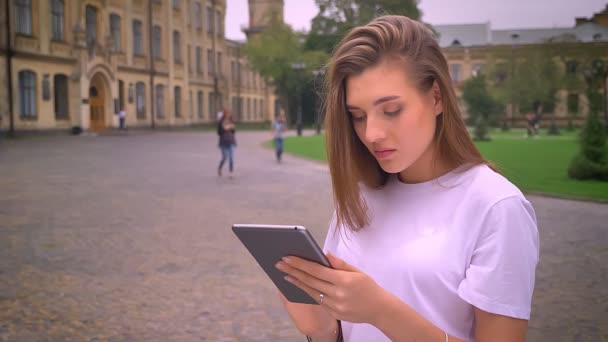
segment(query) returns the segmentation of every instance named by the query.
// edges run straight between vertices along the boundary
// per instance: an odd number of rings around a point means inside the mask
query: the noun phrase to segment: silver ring
[[[319,304],[322,304],[324,299],[324,294],[322,293],[319,294],[320,299]]]

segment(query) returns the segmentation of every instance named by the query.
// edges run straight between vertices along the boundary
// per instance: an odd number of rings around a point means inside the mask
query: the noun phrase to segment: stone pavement
[[[130,132],[123,136],[37,136],[14,140],[0,140],[0,341],[303,341],[279,303],[274,286],[232,233],[230,224],[236,222],[292,223],[308,226],[321,243],[332,212],[330,182],[324,164],[287,156],[280,166],[274,162],[273,152],[260,147],[261,142],[271,137],[265,132],[240,132],[236,155],[236,179],[217,178],[216,170],[219,154],[214,133],[168,133]],[[541,258],[530,326],[529,341],[608,341],[608,205],[534,197],[530,197],[537,211],[541,233]]]

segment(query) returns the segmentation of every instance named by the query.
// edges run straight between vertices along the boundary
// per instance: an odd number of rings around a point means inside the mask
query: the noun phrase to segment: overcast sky
[[[608,1],[598,0],[420,0],[419,7],[423,13],[423,21],[436,25],[443,24],[478,23],[490,21],[493,29],[524,28],[549,27],[569,27],[574,25],[575,17],[590,17],[594,13],[604,9]],[[285,21],[294,28],[308,30],[310,26],[310,21],[317,13],[317,8],[314,0],[285,0]],[[244,40],[245,36],[241,31],[241,26],[248,26],[248,0],[227,0],[226,33],[227,38],[239,40]]]

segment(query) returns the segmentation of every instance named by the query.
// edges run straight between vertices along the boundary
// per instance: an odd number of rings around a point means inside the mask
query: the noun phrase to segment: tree
[[[403,15],[416,20],[420,18],[421,13],[417,5],[418,1],[414,0],[315,0],[320,12],[313,19],[311,25],[311,30],[307,38],[305,48],[308,50],[319,50],[327,53],[331,53],[335,47],[346,33],[353,28],[367,23],[377,16],[386,14]]]
[[[304,34],[293,30],[290,26],[283,23],[275,18],[272,18],[270,26],[260,33],[254,36],[244,45],[242,50],[253,69],[268,81],[273,83],[282,108],[289,110],[289,99],[299,98],[304,90],[303,86],[312,75],[312,70],[319,68],[327,63],[328,57],[325,53],[318,51],[303,51]],[[306,68],[300,73],[292,68],[293,63],[305,63]]]
[[[569,167],[568,172],[569,177],[577,179],[595,179],[608,181],[608,151],[606,148],[607,133],[600,120],[599,115],[603,106],[602,95],[599,91],[599,85],[606,81],[602,63],[595,62],[591,65],[587,65],[585,72],[585,77],[587,85],[587,95],[589,103],[589,113],[580,137],[580,152],[572,161]]]
[[[462,86],[463,93],[462,97],[466,104],[468,109],[468,112],[475,124],[474,139],[484,141],[489,139],[487,132],[490,121],[499,113],[503,110],[502,106],[488,91],[485,78],[482,74],[465,81]]]
[[[510,56],[492,56],[490,76],[492,76],[491,93],[504,105],[511,104],[519,109],[520,114],[534,112],[541,116],[546,113],[553,113],[558,99],[556,94],[564,82],[564,74],[553,57],[553,44],[547,43],[542,45],[520,48],[516,50],[511,50]],[[552,114],[550,132],[559,133]],[[508,122],[506,116],[502,123]]]

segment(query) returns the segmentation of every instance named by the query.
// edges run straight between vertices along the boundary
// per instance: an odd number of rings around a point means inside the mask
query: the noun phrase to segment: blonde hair
[[[396,60],[401,62],[413,79],[419,91],[425,93],[431,90],[432,86],[436,82],[441,93],[443,108],[443,114],[437,116],[437,127],[434,140],[437,146],[437,157],[454,167],[465,165],[487,164],[494,170],[494,166],[483,158],[472,141],[463,121],[451,81],[446,60],[434,36],[433,32],[421,23],[402,16],[382,16],[363,26],[353,29],[345,36],[337,47],[328,66],[326,85],[325,117],[326,147],[333,187],[338,226],[345,226],[352,230],[358,230],[369,223],[366,204],[361,197],[359,184],[372,188],[382,187],[388,179],[389,174],[385,172],[357,136],[346,108],[346,97],[345,86],[347,77],[360,74],[366,69],[387,60]]]

